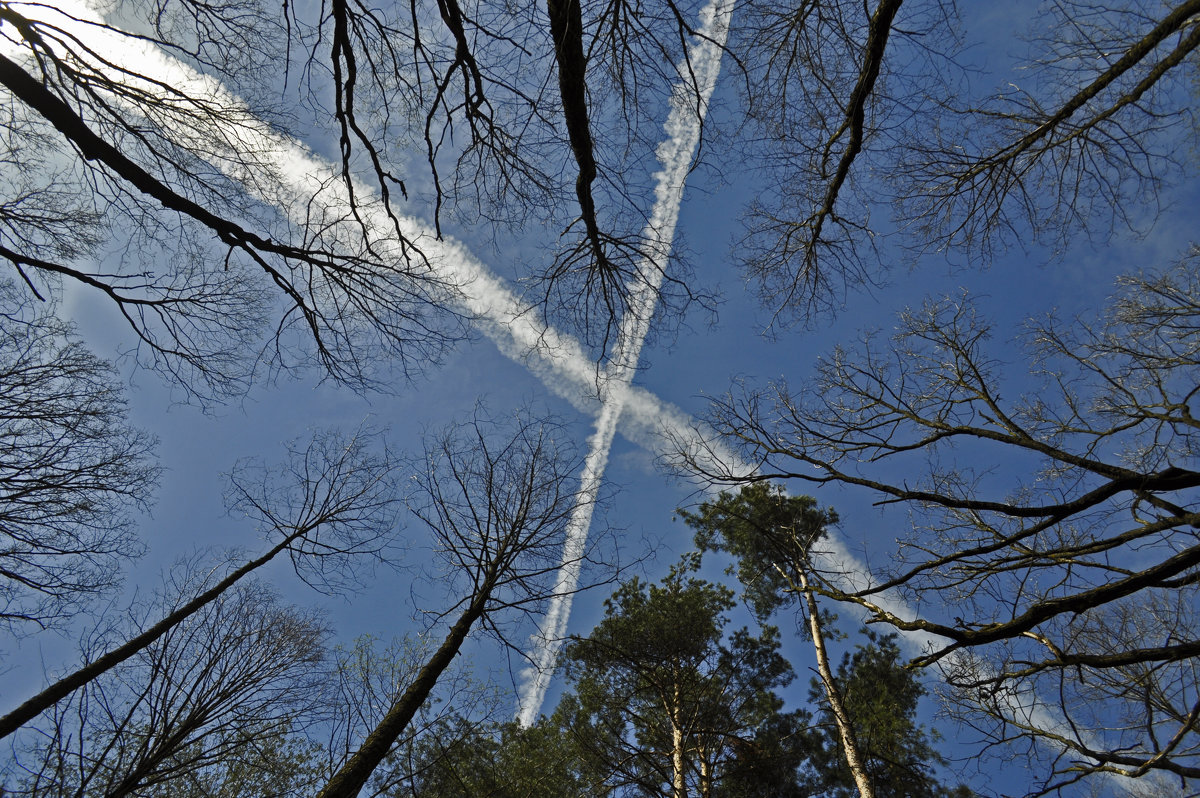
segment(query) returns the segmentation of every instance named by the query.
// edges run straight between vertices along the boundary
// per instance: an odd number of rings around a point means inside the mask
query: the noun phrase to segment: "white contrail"
[[[518,721],[523,727],[532,724],[539,714],[563,642],[578,581],[593,512],[618,422],[626,405],[627,398],[658,298],[674,237],[685,184],[700,138],[702,121],[718,75],[732,11],[732,0],[710,0],[701,13],[701,30],[689,49],[689,61],[676,65],[680,80],[673,90],[665,131],[667,136],[655,152],[661,168],[656,174],[655,202],[642,238],[646,242],[631,289],[631,298],[619,328],[616,351],[600,379],[601,406],[581,476],[580,497],[568,527],[562,559],[548,612],[532,638],[531,665],[524,669],[518,697]]]
[[[53,8],[41,3],[10,4],[28,18],[46,21],[105,57],[106,64],[92,64],[99,71],[115,72],[113,79],[133,84],[139,75],[148,75],[188,96],[223,110],[219,118],[205,118],[202,125],[186,115],[168,116],[165,110],[153,121],[186,147],[190,142],[230,179],[241,183],[254,198],[278,208],[296,224],[355,235],[361,228],[349,217],[350,197],[339,167],[314,154],[301,142],[276,132],[253,116],[245,104],[215,79],[198,72],[141,39],[126,36],[102,26],[102,15],[83,0],[59,0]],[[555,392],[589,415],[598,412],[594,364],[578,340],[543,325],[503,280],[490,272],[462,243],[450,237],[438,238],[430,226],[414,217],[398,216],[400,226],[427,258],[433,277],[461,291],[453,296],[506,356],[524,363]],[[358,214],[373,236],[369,242],[374,252],[402,256],[394,235],[393,220],[375,192],[363,185],[354,186]],[[28,51],[0,33],[0,50],[18,56]],[[152,95],[161,90],[159,83],[144,82],[138,87]]]
[[[457,240],[438,240],[430,229],[417,219],[400,217],[441,277],[463,289],[461,298],[467,311],[483,319],[482,327],[504,354],[523,363],[553,391],[584,412],[603,414],[608,405],[618,409],[605,424],[598,421],[588,460],[595,472],[602,470],[601,453],[607,457],[607,446],[596,439],[605,435],[610,443],[618,420],[627,439],[661,456],[680,443],[718,461],[727,473],[751,474],[755,471],[681,410],[615,376],[605,377],[610,386],[602,402],[595,397],[595,367],[577,340],[537,323],[517,297]],[[55,7],[11,3],[29,17],[47,19],[104,55],[113,66],[126,68],[133,74],[148,74],[182,91],[220,105],[227,112],[224,127],[186,128],[177,120],[155,119],[178,138],[219,135],[229,157],[212,156],[212,163],[261,200],[278,205],[298,223],[312,220],[312,213],[326,212],[331,220],[344,219],[349,198],[338,169],[294,140],[277,133],[249,114],[244,104],[212,78],[206,77],[141,41],[113,33],[86,23],[102,21],[99,14],[79,1],[59,0]],[[1009,700],[1012,716],[1049,731],[1082,734],[1051,708],[1029,696],[1014,694]],[[862,586],[871,578],[867,567],[832,536],[818,562]],[[367,188],[357,187],[357,198],[381,237],[372,244],[386,249],[392,221]],[[878,599],[880,606],[902,619],[916,616],[903,599],[891,593]],[[902,632],[902,638],[911,650],[924,652],[937,639]],[[1146,781],[1134,782],[1108,772],[1112,784],[1130,792],[1141,792]],[[269,189],[252,164],[252,159],[283,181]],[[728,25],[728,11],[714,5],[712,24]],[[7,53],[20,53],[20,45],[0,36],[0,47]],[[634,369],[645,332],[641,333],[631,365]],[[203,151],[214,152],[214,142],[206,137]],[[1052,740],[1040,738],[1044,744],[1057,750]],[[1080,739],[1087,745],[1093,742],[1085,733]],[[720,62],[711,64],[713,80]],[[682,191],[682,175],[673,190]],[[131,74],[123,73],[119,79],[131,81]]]
[[[665,130],[667,137],[657,149],[656,199],[642,238],[646,243],[626,316],[621,321],[616,351],[596,390],[594,363],[587,357],[579,341],[540,324],[515,294],[454,238],[439,239],[419,220],[400,216],[400,225],[420,247],[439,277],[462,290],[459,299],[503,353],[526,364],[548,387],[597,419],[581,479],[580,497],[570,524],[552,604],[535,640],[535,672],[521,696],[521,718],[528,723],[540,708],[566,626],[594,505],[622,411],[633,409],[642,445],[652,437],[656,421],[670,414],[685,423],[688,416],[631,386],[660,289],[675,232],[684,188],[699,141],[701,121],[717,79],[732,8],[730,0],[713,0],[701,11],[701,29],[690,50],[689,62],[678,66],[681,82],[673,91]],[[59,4],[62,17],[52,20],[126,70],[120,78],[127,81],[149,74],[190,96],[202,99],[229,112],[215,124],[197,128],[171,117],[156,119],[181,144],[195,143],[198,151],[212,153],[213,164],[261,200],[278,207],[299,224],[312,224],[315,213],[322,223],[335,229],[350,205],[350,195],[335,166],[311,153],[302,143],[282,135],[262,123],[218,81],[193,70],[149,44],[88,23],[102,23],[101,15],[81,2]],[[389,237],[392,221],[374,193],[362,185],[355,188],[360,215],[377,234],[371,245],[378,251],[398,247]],[[33,16],[56,13],[37,4],[26,9]],[[262,179],[265,174],[276,175],[278,183]]]

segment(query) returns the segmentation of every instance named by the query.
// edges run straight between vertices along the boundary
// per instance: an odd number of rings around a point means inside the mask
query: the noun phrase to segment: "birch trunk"
[[[807,574],[802,567],[796,570],[807,607],[809,624],[816,656],[819,674],[837,726],[847,764],[857,786],[860,798],[874,798],[874,793],[856,740],[851,722],[834,679],[824,641],[818,606],[814,595],[809,586]]]
[[[713,774],[713,764],[709,760],[707,751],[702,748],[698,753],[700,770],[699,779],[699,790],[700,794],[699,798],[712,798]]]
[[[674,687],[673,702],[671,709],[672,741],[672,798],[686,798],[684,738],[680,713],[681,698],[678,678],[676,678]]]

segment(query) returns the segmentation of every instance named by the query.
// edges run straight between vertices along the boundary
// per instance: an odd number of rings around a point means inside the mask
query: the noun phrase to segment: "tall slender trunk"
[[[475,622],[483,615],[491,590],[490,583],[471,602],[458,619],[439,648],[424,665],[415,680],[351,757],[318,794],[318,798],[356,798],[370,776],[386,756],[391,747],[404,731],[436,685],[438,680],[458,652]]]
[[[672,731],[672,798],[686,798],[684,738],[680,708],[681,698],[678,678],[675,678],[673,697],[670,715]]]
[[[824,642],[817,601],[809,585],[807,574],[803,568],[797,568],[800,586],[806,602],[810,629],[820,677],[837,726],[845,757],[861,798],[874,798],[874,794],[854,732],[852,724],[833,676]]]
[[[713,778],[713,763],[708,759],[709,753],[702,745],[697,754],[699,763],[699,798],[712,798]]]
[[[168,631],[215,599],[246,575],[269,562],[299,538],[311,532],[311,528],[306,527],[290,535],[263,555],[242,565],[208,590],[200,594],[160,620],[145,631],[47,687],[40,692],[0,718],[0,739],[4,738],[68,695],[129,658],[153,643]]]

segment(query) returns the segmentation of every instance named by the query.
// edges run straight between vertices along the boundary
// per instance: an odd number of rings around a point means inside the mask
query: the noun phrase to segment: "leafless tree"
[[[481,220],[519,231],[529,219],[559,231],[558,240],[549,245],[548,263],[522,275],[531,284],[530,297],[549,316],[607,347],[638,288],[648,279],[638,264],[648,248],[642,238],[651,197],[645,158],[658,143],[672,87],[691,76],[678,74],[674,66],[687,63],[699,3],[647,5],[617,1],[593,5],[553,0],[544,4],[506,5],[443,0],[391,10],[343,0],[333,0],[322,7],[321,25],[302,25],[310,50],[310,68],[326,60],[324,50],[332,43],[332,78],[344,171],[349,175],[355,156],[381,187],[398,183],[382,141],[424,145],[437,233],[446,214],[474,224]],[[673,271],[666,276],[667,300],[688,301],[702,293]],[[653,265],[666,273],[668,263]]]
[[[335,775],[355,752],[358,744],[379,724],[410,687],[433,650],[434,641],[428,636],[405,636],[385,645],[368,634],[343,647],[336,648],[331,658],[332,672],[326,679],[326,711],[310,735],[319,734],[325,757],[321,773],[326,781]],[[360,796],[390,796],[427,764],[418,755],[429,734],[442,735],[447,717],[458,718],[461,733],[487,723],[510,717],[510,700],[494,687],[471,676],[466,660],[460,659],[439,676],[436,687],[368,781]]]
[[[587,499],[578,493],[579,461],[567,443],[565,432],[557,423],[521,416],[506,425],[494,423],[477,414],[475,421],[451,428],[427,442],[424,460],[416,464],[410,501],[412,512],[428,526],[450,602],[436,617],[451,622],[438,648],[425,656],[418,672],[341,768],[320,792],[321,798],[355,797],[400,739],[473,630],[480,629],[511,645],[513,631],[531,627],[517,622],[527,615],[539,616],[558,591],[557,576],[563,561],[567,527],[576,504]],[[567,555],[568,565],[585,565],[589,550]]]
[[[336,774],[354,753],[359,742],[382,721],[386,714],[411,685],[430,649],[428,639],[406,637],[383,646],[372,636],[362,636],[348,646],[337,648],[334,653],[328,691],[329,713],[318,728],[327,757],[323,769],[323,776],[326,781]],[[401,747],[407,739],[419,734],[423,725],[419,716],[398,742]],[[370,789],[366,794],[381,794],[382,790]],[[380,780],[378,772],[372,782],[372,788]]]
[[[34,4],[7,4],[2,11],[4,37],[16,50],[0,59],[0,88],[10,100],[2,125],[12,192],[0,197],[0,254],[34,293],[43,297],[65,279],[90,287],[117,305],[134,330],[142,357],[201,400],[244,390],[262,367],[318,364],[328,375],[357,387],[380,386],[386,367],[406,372],[424,367],[463,332],[455,284],[426,260],[408,202],[410,182],[419,197],[429,193],[436,236],[447,211],[474,224],[483,219],[511,232],[531,220],[563,230],[545,268],[532,267],[536,302],[606,343],[629,304],[640,270],[651,182],[646,165],[687,52],[698,5],[581,4],[463,4],[455,0],[390,7],[334,0],[307,7],[240,0],[211,3],[140,0],[108,9],[104,17]],[[268,139],[300,123],[328,130],[339,145],[335,170],[324,185],[291,186]],[[176,61],[172,71],[118,55],[148,48]],[[125,255],[95,267],[103,243],[126,239]],[[668,296],[694,297],[695,287],[671,273]],[[282,64],[284,82],[296,79],[301,107],[278,84]],[[413,168],[408,150],[424,148],[426,164]]]
[[[840,2],[827,3],[811,0],[794,7],[768,3],[748,2],[737,36],[738,50],[747,65],[747,107],[752,126],[763,146],[764,169],[771,186],[749,209],[742,261],[748,273],[762,285],[761,292],[771,309],[804,316],[812,303],[827,303],[838,278],[850,282],[868,277],[859,251],[870,233],[861,217],[864,206],[853,165],[879,131],[879,104],[890,106],[886,92],[876,89],[901,1],[882,0],[870,15],[866,3]]]
[[[15,634],[65,621],[90,600],[118,584],[123,562],[139,555],[143,547],[134,532],[133,512],[146,507],[159,470],[153,462],[154,437],[127,424],[123,394],[109,365],[89,352],[70,325],[57,320],[50,309],[36,307],[14,284],[0,282],[0,623]]]
[[[203,399],[243,391],[262,364],[299,365],[315,361],[332,377],[359,387],[375,384],[380,366],[390,363],[403,371],[423,365],[461,331],[452,303],[455,287],[431,269],[412,245],[413,231],[396,230],[390,244],[371,217],[379,202],[328,186],[289,190],[268,140],[287,114],[264,101],[277,87],[263,83],[286,59],[289,37],[286,21],[260,3],[146,3],[121,7],[112,23],[48,6],[7,4],[0,11],[5,39],[18,52],[0,57],[0,84],[7,99],[4,125],[7,171],[17,177],[0,202],[0,253],[34,294],[42,297],[64,279],[89,287],[115,303],[134,330],[143,360],[168,372],[180,387]],[[97,247],[116,231],[130,241],[126,256],[95,264],[104,255]],[[169,69],[136,58],[147,47],[181,64]],[[216,89],[201,73],[224,81],[226,89]]]
[[[292,447],[290,460],[279,469],[268,469],[260,464],[243,463],[230,475],[229,507],[260,523],[260,532],[275,542],[271,549],[218,576],[216,569],[209,580],[198,580],[172,595],[173,603],[163,603],[164,615],[155,623],[142,625],[136,634],[87,660],[80,668],[62,677],[0,719],[0,738],[5,737],[97,678],[134,657],[220,598],[247,576],[286,552],[299,576],[309,584],[326,591],[347,588],[365,559],[383,557],[393,543],[401,500],[395,480],[395,466],[386,450],[379,451],[379,435],[362,429],[353,437],[330,432],[318,434],[305,448]]]
[[[988,33],[965,28],[954,2],[885,0],[873,3],[806,1],[790,5],[750,2],[744,6],[734,48],[746,68],[746,107],[766,188],[749,208],[738,256],[777,325],[811,320],[814,314],[838,309],[848,288],[877,282],[896,253],[881,246],[884,236],[922,253],[938,252],[984,263],[1000,249],[1039,240],[1058,247],[1084,232],[1103,239],[1122,226],[1144,228],[1158,208],[1143,201],[1181,171],[1180,154],[1194,146],[1193,57],[1200,40],[1198,3],[1092,3],[1081,0],[1052,0],[1029,23],[1028,50],[1018,55],[1012,73],[972,70],[961,46]]]
[[[1192,0],[1151,4],[1128,2],[1098,4],[1074,0],[1054,0],[1043,8],[1029,36],[1030,59],[1018,73],[982,99],[950,95],[937,119],[899,148],[900,158],[892,175],[902,224],[909,225],[923,248],[958,250],[982,260],[1001,249],[1035,240],[1060,248],[1082,232],[1103,241],[1120,229],[1144,230],[1157,217],[1159,191],[1188,168],[1180,155],[1195,146],[1194,55],[1200,43],[1200,4]]]
[[[59,703],[29,730],[27,746],[16,755],[17,782],[11,794],[34,796],[124,796],[186,783],[204,768],[253,756],[255,752],[285,743],[290,733],[307,722],[320,699],[319,680],[326,633],[322,620],[310,613],[282,605],[264,585],[249,580],[235,586],[168,631],[133,657]],[[166,591],[196,592],[192,580],[211,581],[211,576],[186,568],[171,575]],[[158,601],[168,607],[179,599],[164,595]]]
[[[754,478],[861,487],[885,505],[899,504],[911,513],[913,532],[904,537],[894,563],[873,577],[814,571],[816,593],[863,607],[875,619],[933,641],[915,664],[940,667],[957,701],[990,719],[981,725],[997,742],[1037,738],[1059,753],[1047,790],[1101,772],[1133,777],[1160,771],[1187,785],[1200,776],[1196,668],[1200,648],[1195,587],[1200,573],[1197,449],[1200,427],[1191,410],[1200,392],[1200,282],[1196,250],[1169,271],[1123,278],[1120,292],[1102,319],[1064,324],[1052,319],[1032,327],[1026,337],[1043,383],[1039,391],[1012,398],[999,362],[985,348],[991,330],[964,296],[931,303],[902,315],[899,332],[887,343],[868,336],[855,351],[837,350],[819,363],[817,380],[801,391],[780,383],[765,390],[746,390],[714,404],[712,420],[724,438],[759,468]],[[683,454],[690,467],[716,481],[739,482],[738,475],[713,464],[712,453],[694,449]],[[901,610],[895,602],[898,595],[918,609]]]

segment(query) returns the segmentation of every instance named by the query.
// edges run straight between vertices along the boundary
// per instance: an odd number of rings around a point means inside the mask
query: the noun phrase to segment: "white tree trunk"
[[[797,571],[801,587],[807,606],[809,623],[820,677],[837,726],[848,766],[858,789],[860,798],[875,798],[867,773],[866,768],[857,744],[852,725],[833,677],[824,641],[818,606],[814,594],[810,588],[806,572],[800,567]]]
[[[678,679],[676,679],[671,710],[672,742],[672,798],[686,798],[685,773],[685,761],[684,738],[680,713],[681,698]]]
[[[702,747],[698,754],[700,771],[699,778],[699,798],[712,798],[713,776],[714,765],[709,759],[709,752]]]

